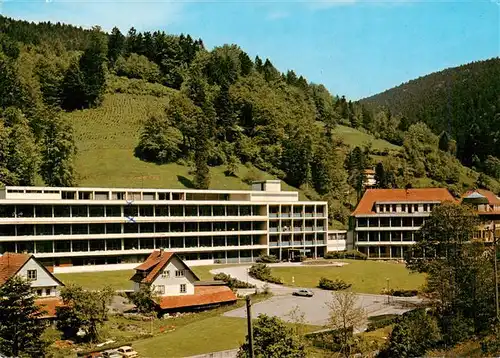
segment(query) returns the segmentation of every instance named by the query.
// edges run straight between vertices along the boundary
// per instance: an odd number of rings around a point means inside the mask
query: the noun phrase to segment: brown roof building
[[[416,189],[367,189],[351,216],[351,225],[352,233],[351,242],[347,245],[367,254],[369,258],[384,259],[402,259],[408,249],[415,241],[415,232],[420,228],[435,206],[439,205],[443,202],[455,200],[449,191],[443,188],[420,188]]]
[[[59,288],[65,285],[59,280],[42,264],[32,255],[6,252],[0,258],[0,286],[4,285],[9,279],[17,275],[28,279],[31,283],[34,292],[38,297],[34,300],[44,314],[41,318],[51,318],[55,317],[56,307],[62,304],[59,294]]]
[[[139,291],[142,285],[152,286],[160,297],[159,309],[163,311],[176,311],[189,309],[193,309],[235,302],[237,298],[230,288],[226,286],[221,282],[213,282],[209,284],[200,281],[194,272],[183,262],[178,255],[172,252],[166,252],[162,250],[155,250],[150,255],[142,264],[135,268],[136,272],[131,279],[134,283],[134,291]]]

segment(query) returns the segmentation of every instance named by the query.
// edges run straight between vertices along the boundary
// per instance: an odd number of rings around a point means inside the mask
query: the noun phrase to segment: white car
[[[123,356],[121,357],[132,358],[138,357],[138,353],[131,348],[133,347],[127,346],[123,346],[119,348],[118,347],[117,352]]]
[[[103,352],[103,356],[107,358],[122,358],[122,354],[121,354],[116,350],[107,350]]]
[[[314,293],[310,290],[306,289],[300,289],[298,290],[293,292],[294,297],[295,296],[298,296],[313,297]]]

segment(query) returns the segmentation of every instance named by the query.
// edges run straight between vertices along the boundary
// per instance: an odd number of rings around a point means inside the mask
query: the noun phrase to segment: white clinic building
[[[153,250],[161,248],[175,253],[190,264],[233,263],[250,262],[262,254],[273,254],[282,259],[287,259],[290,251],[300,252],[310,257],[321,257],[327,249],[328,219],[327,203],[322,201],[300,201],[298,192],[282,191],[279,179],[252,183],[251,190],[140,189],[134,188],[26,187],[8,186],[0,190],[0,252],[31,253],[47,266],[53,267],[55,272],[70,271],[72,267],[93,266],[92,270],[126,264],[132,267],[146,259]]]

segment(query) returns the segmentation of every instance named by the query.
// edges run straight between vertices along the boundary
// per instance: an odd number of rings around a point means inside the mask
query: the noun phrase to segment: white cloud
[[[3,9],[4,15],[36,22],[43,21],[62,22],[84,27],[101,26],[104,30],[109,31],[116,25],[122,32],[126,32],[132,26],[141,31],[161,28],[178,21],[182,18],[183,3],[178,1],[145,1],[141,0],[131,1],[115,0],[111,1],[67,0],[8,1],[4,1]]]

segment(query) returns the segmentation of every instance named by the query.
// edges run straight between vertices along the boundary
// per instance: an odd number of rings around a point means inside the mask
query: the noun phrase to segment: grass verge
[[[352,284],[352,292],[378,294],[388,287],[395,289],[417,289],[424,284],[425,278],[424,274],[410,273],[403,264],[392,262],[362,261],[349,260],[337,260],[340,262],[345,262],[349,264],[341,267],[317,267],[313,266],[289,267],[272,267],[271,271],[274,276],[281,277],[287,286],[306,287],[317,287],[320,278],[323,277],[334,280],[339,279]],[[292,277],[294,282],[292,285]]]

